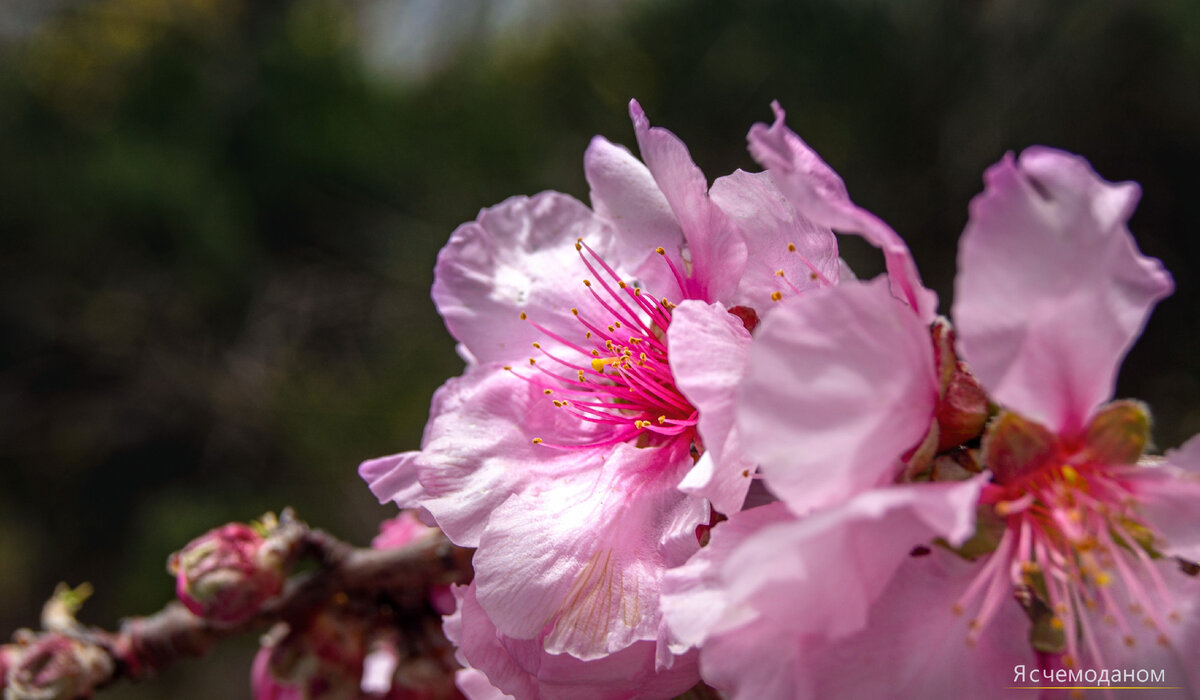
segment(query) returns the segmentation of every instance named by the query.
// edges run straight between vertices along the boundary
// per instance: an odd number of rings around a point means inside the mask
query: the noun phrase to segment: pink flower
[[[1200,553],[1200,440],[1160,460],[1139,459],[1148,439],[1148,416],[1137,403],[1110,402],[1117,368],[1156,301],[1170,292],[1171,280],[1157,261],[1140,256],[1125,225],[1138,196],[1136,185],[1105,183],[1077,156],[1035,147],[990,168],[961,243],[955,308],[959,353],[1003,410],[988,426],[980,451],[938,444],[939,421],[951,396],[919,293],[909,294],[907,258],[892,250],[890,289],[880,281],[822,289],[780,305],[763,323],[752,349],[737,422],[749,455],[758,459],[766,483],[788,506],[775,506],[773,523],[755,522],[750,510],[713,529],[713,546],[667,577],[664,606],[679,649],[700,644],[703,678],[739,697],[1002,696],[1017,665],[1100,669],[1112,666],[1165,668],[1170,685],[1200,690],[1193,660],[1200,649],[1200,584],[1192,564]],[[770,150],[781,187],[804,214],[825,208],[831,226],[872,230],[874,219],[856,214],[814,154],[779,123],[751,130],[752,151]],[[948,507],[959,517],[923,533],[911,525],[915,508],[927,522]],[[982,468],[989,481],[970,499],[963,496],[982,476],[959,482]],[[970,471],[928,457],[949,449]],[[962,543],[961,523],[975,521],[975,536]],[[911,509],[881,507],[880,499],[912,504]],[[914,478],[950,483],[893,483]]]
[[[210,531],[194,540],[170,558],[169,567],[175,575],[177,596],[192,613],[210,620],[232,624],[243,622],[256,614],[263,602],[277,594],[282,588],[285,576],[283,553],[268,544],[267,540],[253,528],[241,523],[230,523]]]
[[[363,463],[360,471],[380,499],[426,509],[456,544],[475,548],[475,596],[498,633],[514,640],[534,640],[547,654],[597,660],[658,639],[662,632],[657,593],[664,569],[681,564],[697,549],[696,527],[710,521],[709,503],[724,513],[740,509],[756,465],[744,457],[732,411],[754,322],[774,300],[837,282],[839,269],[832,233],[801,218],[765,174],[733,173],[711,188],[677,136],[650,125],[635,101],[630,109],[644,163],[602,138],[593,139],[584,158],[594,211],[554,191],[507,200],[457,230],[439,257],[432,296],[469,365],[464,375],[448,382],[435,395],[421,450]]]

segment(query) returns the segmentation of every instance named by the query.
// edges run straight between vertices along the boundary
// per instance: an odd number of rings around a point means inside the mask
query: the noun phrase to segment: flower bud
[[[231,624],[243,622],[254,615],[264,601],[277,594],[282,588],[285,576],[283,555],[250,526],[239,523],[231,523],[210,531],[190,543],[182,550],[172,555],[167,567],[176,577],[176,595],[191,612],[206,619]]]
[[[315,614],[303,628],[288,629],[285,625],[276,630],[261,648],[252,673],[252,686],[256,700],[331,700],[357,697],[366,653],[364,636],[366,631],[363,621],[332,609],[323,609]]]
[[[370,544],[375,549],[390,549],[405,546],[422,538],[432,536],[440,531],[421,522],[415,510],[405,510],[395,517],[384,521],[380,525],[379,532]],[[434,585],[429,588],[429,600],[434,609],[440,614],[450,614],[455,610],[456,603],[448,585]]]
[[[19,647],[14,644],[5,644],[0,646],[0,691],[3,691],[7,684],[8,670],[17,664],[19,657]]]
[[[988,401],[986,393],[964,363],[959,361],[954,347],[955,337],[953,329],[945,319],[941,318],[934,321],[932,329],[936,369],[939,380],[939,400],[935,418],[939,427],[937,451],[943,452],[963,444],[980,435],[988,418]]]
[[[112,661],[104,651],[94,645],[57,633],[45,633],[26,639],[23,647],[5,646],[0,655],[0,664],[10,664],[6,674],[5,699],[10,700],[69,700],[90,696],[96,687],[112,675]]]
[[[415,511],[405,510],[393,518],[383,521],[380,525],[378,534],[373,538],[371,545],[373,549],[390,549],[404,546],[421,538],[436,534],[438,530],[421,522]]]

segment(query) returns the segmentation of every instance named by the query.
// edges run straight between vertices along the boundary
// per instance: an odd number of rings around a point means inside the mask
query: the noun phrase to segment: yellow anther
[[[819,274],[814,271],[815,272],[810,272],[809,276],[810,280],[815,281],[819,279]]]
[[[583,370],[579,370],[577,371],[578,377],[578,381],[580,382],[584,382],[585,380],[585,375]]]
[[[571,308],[570,310],[573,315],[578,316],[579,312],[577,308]]]
[[[605,345],[608,350],[612,350],[613,348],[613,344],[611,340],[606,340]]]
[[[622,327],[622,325],[619,321],[615,321],[614,324],[615,327],[618,328]]]
[[[533,438],[532,441],[533,444],[540,444],[544,441],[540,438]]]
[[[635,296],[641,296],[642,292],[640,286],[639,288],[635,288],[634,292]]]
[[[1055,616],[1051,618],[1050,623],[1053,628],[1057,630],[1060,630],[1064,628],[1064,624],[1060,617]]]
[[[596,357],[599,357],[600,355],[599,351],[594,349],[591,352],[592,355]]]
[[[778,269],[775,273],[775,275],[782,278],[785,277],[785,273],[783,269]]]
[[[510,365],[506,365],[502,367],[504,368],[503,369],[507,371],[512,371],[512,366]]]
[[[662,247],[657,247],[655,250],[656,253],[660,255],[665,255],[666,250]]]
[[[792,243],[787,243],[787,248],[789,252],[795,252],[796,250],[796,246]]]
[[[532,345],[535,349],[539,349],[541,348],[540,343],[536,342],[533,342]]]
[[[581,251],[582,247],[581,243],[577,241],[576,245],[575,243],[575,248],[577,251]]]
[[[771,294],[771,299],[776,302],[780,301],[782,298],[782,294],[780,291],[776,291]]]
[[[536,364],[536,360],[533,358],[529,358],[529,360],[528,360],[530,365],[534,365]]]
[[[544,389],[544,394],[546,395],[550,395],[554,392],[550,389]]]
[[[565,406],[565,402],[558,400],[554,400],[553,402],[554,406],[559,407]]]
[[[584,286],[589,287],[591,287],[591,283],[590,280],[585,279],[583,282]]]
[[[660,415],[657,420],[660,425],[661,425],[665,424],[666,420],[666,416],[664,415]]]
[[[1079,473],[1072,465],[1064,465],[1061,470],[1062,475],[1067,483],[1073,486],[1076,485],[1079,480]]]
[[[592,333],[591,331],[587,331],[585,334],[585,338],[589,339],[592,337]]]
[[[519,316],[521,320],[526,320],[527,318],[527,314],[523,311],[521,312],[520,312]]]
[[[624,281],[618,280],[618,286],[623,289],[627,287],[626,283]]]

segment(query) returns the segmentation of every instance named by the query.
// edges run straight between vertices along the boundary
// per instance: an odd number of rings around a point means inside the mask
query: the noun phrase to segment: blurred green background
[[[1200,191],[1200,4],[1186,0],[1019,2],[1012,0],[575,2],[524,0],[101,0],[52,3],[10,0],[0,5],[0,635],[35,622],[40,604],[58,580],[97,586],[83,618],[111,627],[121,615],[152,612],[172,596],[165,556],[211,526],[291,505],[311,522],[363,544],[394,509],[377,505],[355,473],[361,459],[417,447],[431,392],[462,367],[428,297],[434,255],[456,225],[509,195],[557,189],[587,200],[581,157],[593,133],[633,145],[625,104],[637,96],[654,122],[680,134],[709,178],[754,165],[743,145],[750,123],[770,119],[769,100],[780,99],[793,126],[841,173],[856,200],[892,224],[911,244],[926,279],[949,309],[955,245],[985,167],[1010,150],[1041,142],[1085,154],[1104,177],[1140,181],[1146,192],[1132,226],[1145,253],[1161,258],[1177,277],[1178,293],[1162,304],[1121,375],[1119,394],[1147,399],[1156,413],[1158,445],[1172,448],[1200,429],[1196,193]],[[121,685],[106,692],[111,698],[246,698],[251,639],[141,686]],[[844,253],[861,275],[881,268],[875,253],[850,240]]]

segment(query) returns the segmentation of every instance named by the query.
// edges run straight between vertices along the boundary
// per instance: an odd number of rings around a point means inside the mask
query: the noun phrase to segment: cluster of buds
[[[381,592],[370,599],[352,598],[341,591],[301,618],[277,624],[265,637],[253,665],[251,683],[255,700],[447,700],[460,697],[454,683],[453,651],[441,629],[440,615],[453,611],[454,604],[448,586],[438,585],[417,595],[398,595]],[[439,532],[421,523],[412,512],[406,512],[381,524],[379,535],[371,543],[376,550],[399,548]]]

